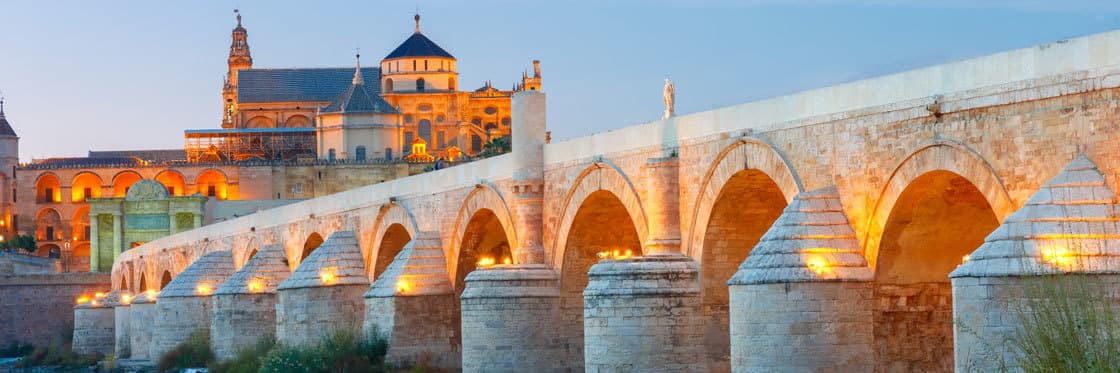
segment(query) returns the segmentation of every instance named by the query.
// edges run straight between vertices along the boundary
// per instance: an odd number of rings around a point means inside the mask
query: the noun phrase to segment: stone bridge
[[[1012,312],[990,287],[1014,286],[1012,279],[1044,272],[1054,255],[1033,241],[1055,238],[1092,240],[1093,253],[1062,252],[1063,258],[1090,263],[1061,269],[1113,276],[1120,265],[1108,259],[1120,230],[1114,217],[1120,157],[1120,32],[1111,32],[646,123],[560,142],[545,143],[545,95],[537,92],[521,92],[513,99],[513,153],[450,168],[373,185],[285,206],[159,239],[123,253],[112,268],[114,290],[162,289],[206,254],[229,251],[234,271],[243,268],[258,251],[272,248],[294,274],[278,291],[275,324],[282,342],[297,342],[284,330],[299,322],[354,328],[372,325],[391,336],[390,360],[437,356],[440,364],[469,371],[499,371],[534,365],[544,371],[754,370],[939,371],[993,366],[1007,354],[981,352],[981,347],[1006,335],[1006,325],[991,325],[991,313]],[[361,290],[294,296],[296,290],[328,289],[337,276],[322,271],[347,267],[349,255],[362,260],[338,282]],[[364,304],[364,315],[328,315],[333,304]],[[1023,250],[984,251],[1004,238]],[[963,325],[974,327],[976,336],[953,338]],[[1008,270],[1010,259],[1042,264]],[[150,325],[158,339],[162,329],[158,319]],[[314,255],[321,244],[334,254]],[[160,304],[177,294],[160,294]],[[1051,236],[1034,234],[1053,227]]]

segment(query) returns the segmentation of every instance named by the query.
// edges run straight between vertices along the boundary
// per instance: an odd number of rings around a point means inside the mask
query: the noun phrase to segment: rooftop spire
[[[418,12],[418,10],[414,17],[415,23],[415,33],[419,33],[421,32],[420,25],[420,16]]]
[[[240,27],[242,26],[241,21],[241,16],[238,8],[237,10],[235,7],[234,12],[236,15],[237,22],[237,26]]]
[[[360,57],[360,53],[356,53],[356,68],[354,76],[352,83],[354,85],[363,85],[364,80],[361,74]]]

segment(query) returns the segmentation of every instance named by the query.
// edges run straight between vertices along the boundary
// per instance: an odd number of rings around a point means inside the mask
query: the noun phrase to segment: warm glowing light
[[[81,296],[76,299],[77,304],[82,304],[90,301],[90,298],[87,296]]]
[[[818,275],[821,275],[828,270],[828,263],[823,257],[817,256],[813,256],[808,259],[806,263],[808,269]]]
[[[202,295],[207,295],[211,294],[212,290],[211,286],[210,286],[206,284],[201,284],[196,287],[196,290],[197,294]]]
[[[601,251],[596,254],[600,260],[608,259],[612,259],[616,260],[629,258],[634,255],[632,249],[615,249],[613,250],[607,250]]]
[[[512,264],[512,259],[508,257],[507,257],[503,259],[503,264],[508,265]]]
[[[145,292],[149,298],[155,298],[155,297],[157,294],[156,290],[152,289],[150,289]]]
[[[966,263],[970,261],[970,255],[964,255],[962,258],[962,263]]]
[[[606,259],[609,257],[610,253],[605,251],[602,251],[597,253],[597,257],[601,260]]]
[[[335,274],[332,269],[326,268],[328,269],[323,269],[320,273],[320,279],[323,284],[329,284],[334,283],[337,279]]]
[[[97,300],[92,300],[90,303],[91,306],[96,307],[98,306],[98,304]]]
[[[403,294],[407,293],[410,289],[410,285],[405,281],[401,280],[397,282],[397,288],[396,290],[398,294]]]
[[[1071,264],[1073,259],[1073,254],[1069,250],[1062,247],[1050,247],[1042,249],[1042,257],[1043,261],[1051,265],[1058,266],[1063,266]]]
[[[483,257],[478,261],[477,265],[480,267],[487,267],[491,266],[495,264],[495,259],[491,257]]]
[[[95,298],[104,298],[105,296],[105,294],[101,292],[98,292],[94,294]]]
[[[252,293],[258,293],[264,290],[264,282],[258,279],[254,279],[249,281],[247,285],[248,290]]]
[[[131,298],[132,297],[128,294],[122,294],[121,300],[122,304],[126,304],[124,305],[130,304]]]

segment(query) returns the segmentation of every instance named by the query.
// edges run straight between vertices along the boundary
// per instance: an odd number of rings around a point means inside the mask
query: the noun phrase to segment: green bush
[[[158,368],[160,371],[175,370],[184,368],[205,367],[214,361],[214,356],[210,348],[209,335],[201,332],[194,332],[187,341],[182,343],[159,357]]]
[[[88,367],[97,363],[103,357],[99,354],[78,354],[72,350],[72,346],[73,328],[68,328],[59,333],[48,346],[41,346],[32,348],[17,365],[21,367],[50,366],[59,366],[69,368],[81,368]]]
[[[35,349],[34,345],[17,342],[11,342],[8,346],[0,350],[0,357],[20,357],[25,356],[31,353]]]
[[[1011,342],[1019,357],[1017,363],[1025,372],[1116,372],[1120,366],[1120,318],[1109,294],[1108,286],[1089,276],[1079,275],[1048,275],[1025,282],[1023,290],[1025,301],[1014,308],[1019,324]]]
[[[208,370],[215,373],[255,373],[260,371],[262,358],[268,354],[276,345],[274,337],[264,337],[252,346],[239,351],[233,360],[221,363],[213,363],[209,365]]]
[[[304,348],[285,346],[276,346],[263,359],[260,372],[345,372],[356,373],[385,371],[384,358],[388,350],[388,342],[376,333],[372,333],[363,339],[351,331],[341,330],[328,334],[316,347]]]

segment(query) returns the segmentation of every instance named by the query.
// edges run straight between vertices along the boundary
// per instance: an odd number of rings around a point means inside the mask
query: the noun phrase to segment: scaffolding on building
[[[302,158],[316,158],[315,128],[258,128],[256,129],[223,129],[185,130],[185,149],[187,161],[192,163],[209,162],[237,162],[249,160],[296,160]]]

